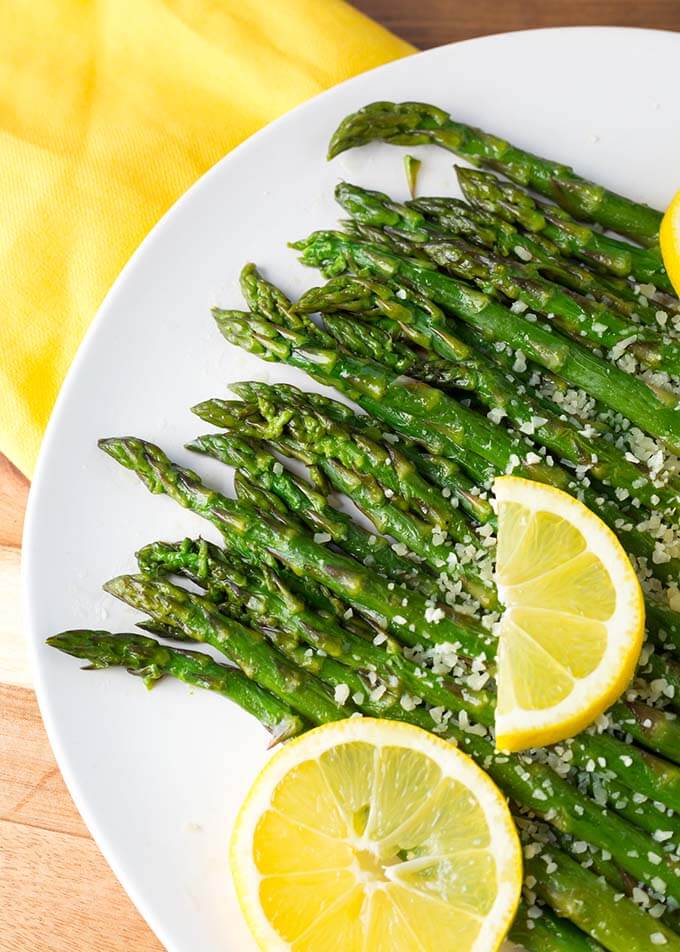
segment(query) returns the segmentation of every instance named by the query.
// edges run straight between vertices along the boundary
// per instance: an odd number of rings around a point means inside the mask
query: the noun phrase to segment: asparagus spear
[[[489,359],[456,337],[456,330],[433,305],[424,310],[405,299],[399,299],[388,289],[378,292],[369,286],[360,291],[362,279],[336,278],[324,289],[311,289],[297,305],[302,309],[314,307],[324,313],[326,326],[340,343],[355,354],[377,360],[388,366],[392,335],[408,340],[417,337],[417,343],[433,350],[462,369],[457,386],[471,390],[486,407],[505,416],[523,432],[529,433],[534,440],[576,466],[584,466],[600,481],[626,491],[652,509],[677,507],[678,492],[654,484],[640,467],[628,461],[622,453],[605,441],[596,440],[580,427],[561,417],[549,402],[533,395],[512,372],[502,370]],[[417,352],[401,345],[399,371],[421,379],[422,362]],[[327,310],[342,307],[342,300],[353,293],[352,285],[358,288],[351,304],[351,313],[341,317],[326,314]],[[355,314],[375,320],[375,315],[387,314],[392,304],[398,317],[379,316],[375,324],[356,323]]]
[[[318,463],[320,469],[328,478],[333,488],[347,495],[367,516],[380,532],[391,536],[424,561],[436,577],[445,572],[453,579],[460,578],[468,591],[485,606],[494,609],[499,607],[496,592],[492,585],[484,579],[477,566],[469,562],[464,564],[451,559],[451,546],[447,545],[443,534],[433,534],[433,527],[406,510],[406,500],[401,506],[393,504],[403,502],[395,496],[388,501],[383,490],[371,475],[354,472],[331,459],[322,459]],[[201,437],[189,447],[228,463],[233,459],[230,433]],[[442,589],[433,586],[435,594],[442,598]],[[285,452],[291,452],[286,441],[280,448]],[[370,533],[367,540],[369,545],[369,564],[373,564],[370,553]],[[480,547],[480,555],[487,552]],[[423,584],[417,587],[422,591]]]
[[[218,599],[222,610],[251,626],[276,626],[327,656],[338,660],[357,673],[374,672],[388,684],[392,692],[408,692],[420,696],[429,704],[456,713],[465,710],[477,721],[488,725],[493,722],[494,697],[480,690],[463,689],[451,679],[444,679],[410,661],[404,655],[400,644],[385,635],[379,636],[380,646],[348,630],[332,616],[310,610],[302,599],[288,590],[277,575],[265,569],[256,570],[251,566],[239,565],[234,556],[209,543],[188,541],[177,545],[155,543],[137,553],[141,568],[151,564],[156,572],[166,570],[180,573],[208,589],[211,596]]]
[[[243,409],[237,413],[238,404],[231,404],[236,422],[248,418],[251,422],[260,421],[263,415],[273,428],[267,432],[279,433],[279,424],[286,421],[293,413],[299,414],[310,406],[320,414],[348,427],[369,435],[374,439],[385,438],[378,420],[366,415],[358,415],[347,405],[312,392],[305,393],[292,386],[281,384],[271,385],[258,382],[241,382],[230,387],[244,400]],[[656,565],[651,560],[654,547],[653,539],[635,529],[625,531],[620,525],[621,507],[610,503],[590,490],[586,490],[583,494],[589,507],[600,514],[603,519],[617,533],[628,550],[649,560],[659,577],[673,581],[680,573],[680,562],[676,559]],[[680,636],[680,615],[651,597],[646,597],[648,633],[657,644],[672,649]],[[446,491],[449,479],[451,461],[445,457],[430,454],[400,438],[399,447],[401,452],[413,461],[426,478]],[[468,454],[461,459],[468,468],[474,459],[474,477],[479,486],[489,486],[498,471],[484,468],[484,461],[474,455]],[[487,501],[469,491],[470,501],[476,499],[484,508],[478,516],[469,505],[470,513],[480,522],[495,525],[495,516]],[[665,673],[652,672],[654,677],[666,677],[672,685],[676,683],[673,664]],[[441,448],[448,453],[455,445],[448,439]],[[402,426],[407,420],[402,413],[400,419]],[[283,410],[282,405],[289,408],[288,414]],[[415,424],[412,419],[408,425],[412,428]]]
[[[657,292],[649,302],[628,282],[597,272],[573,259],[564,259],[558,247],[541,233],[527,233],[520,231],[498,216],[470,206],[458,199],[437,196],[420,198],[406,203],[406,207],[419,212],[444,235],[459,237],[486,248],[496,248],[501,254],[531,262],[537,273],[568,288],[593,297],[611,309],[629,317],[636,314],[644,323],[659,326],[655,315],[660,308],[672,309],[667,301]]]
[[[436,625],[429,621],[431,604],[419,593],[412,592],[404,606],[402,593],[389,587],[389,583],[356,561],[317,542],[288,522],[277,521],[275,514],[257,512],[207,488],[194,473],[173,463],[157,446],[134,437],[99,440],[100,447],[122,465],[134,471],[152,492],[169,494],[179,504],[196,512],[211,521],[234,549],[248,558],[254,548],[259,552],[282,562],[298,573],[308,575],[342,597],[356,610],[410,644],[442,642],[459,644],[463,652],[473,657],[486,656],[492,642],[490,635],[481,625],[453,611],[446,605],[439,605],[442,616]]]
[[[478,207],[473,207],[458,199],[447,197],[424,197],[404,203],[393,201],[386,195],[341,183],[338,188],[344,197],[342,204],[350,213],[359,233],[366,227],[367,241],[374,227],[388,230],[390,237],[400,242],[412,236],[415,241],[426,241],[428,236],[435,238],[462,238],[471,244],[498,252],[505,257],[530,263],[536,274],[596,300],[619,314],[639,320],[658,329],[657,311],[661,308],[676,310],[670,305],[673,299],[649,285],[645,285],[646,297],[626,280],[602,273],[563,255],[557,245],[542,234],[522,232],[501,217]],[[364,207],[364,195],[381,197],[382,212],[372,200]]]
[[[289,697],[291,706],[305,718],[316,723],[339,719],[345,715],[325,686],[314,678],[301,677],[300,672],[279,652],[268,643],[261,633],[250,629],[220,614],[214,604],[168,582],[151,580],[141,576],[120,576],[106,583],[104,587],[107,592],[149,613],[155,621],[184,633],[187,637],[210,644],[219,649],[249,677],[257,670],[257,680],[261,687],[283,700]]]
[[[579,786],[599,803],[614,811],[641,829],[654,836],[661,836],[659,843],[680,841],[680,817],[662,803],[631,789],[607,772],[599,771],[593,772],[582,772],[579,776]]]
[[[136,554],[140,570],[147,575],[174,573],[184,574],[188,558],[197,580],[202,584],[206,582],[210,591],[207,556],[209,551],[208,544],[201,540],[196,544],[188,538],[174,546],[163,543],[153,543],[146,546]],[[361,615],[353,614],[351,618],[347,617],[347,604],[308,576],[300,577],[280,562],[276,567],[276,575],[289,590],[305,600],[309,607],[332,617],[342,618],[344,626],[364,638],[373,639],[378,629],[369,624]],[[244,550],[231,551],[231,557],[235,556],[260,571],[271,568],[257,551],[253,548],[244,559]],[[267,492],[265,511],[278,508],[282,511],[288,510],[277,496]],[[196,556],[191,554],[195,545]]]
[[[548,906],[536,907],[535,915],[529,915],[529,908],[522,902],[508,935],[510,940],[530,952],[600,952],[603,948],[600,944],[573,925],[570,920],[556,915]]]
[[[392,631],[402,641],[412,644],[441,641],[459,644],[463,653],[475,657],[491,653],[493,644],[487,632],[470,618],[463,618],[444,605],[439,607],[438,620],[433,624],[432,606],[418,593],[412,592],[406,599],[356,562],[313,541],[288,522],[281,523],[240,505],[215,492],[208,490],[193,473],[171,463],[158,447],[133,438],[102,440],[99,444],[121,464],[135,471],[153,492],[166,492],[181,504],[210,519],[237,551],[245,551],[247,560],[253,548],[274,555],[289,566],[322,582],[342,596],[355,608]],[[138,583],[129,580],[115,581],[106,589],[115,593]],[[243,631],[233,645],[243,652]],[[275,692],[274,681],[263,686]],[[163,623],[163,617],[153,619]]]
[[[680,415],[662,403],[653,391],[641,381],[606,363],[577,343],[536,323],[529,322],[479,291],[452,277],[433,271],[417,262],[389,252],[378,246],[356,241],[336,232],[316,232],[307,239],[293,244],[302,254],[303,263],[323,267],[330,276],[345,271],[348,265],[376,277],[399,277],[478,330],[487,339],[504,341],[521,350],[532,360],[563,377],[577,387],[581,387],[603,403],[626,416],[648,433],[665,441],[674,452],[680,450]]]
[[[480,524],[492,521],[494,513],[489,502],[480,496],[480,486],[489,485],[495,476],[494,470],[479,456],[469,451],[453,454],[458,463],[451,458],[439,457],[418,448],[403,439],[399,439],[399,448],[402,454],[408,458],[428,480],[444,490],[443,496],[458,500],[459,507]],[[303,393],[296,388],[278,384],[275,393],[275,402],[284,398],[291,406],[291,412],[297,412],[299,404],[309,404],[335,421],[347,424],[376,440],[386,440],[394,444],[395,434],[386,435],[378,420],[365,415],[358,417],[354,410],[339,402],[314,393]],[[240,397],[244,403],[254,404],[255,420],[267,404],[270,393],[268,385],[250,381],[230,385],[230,389]],[[237,410],[238,405],[230,404],[235,416],[234,426],[239,426],[241,420],[248,419],[248,409]],[[471,475],[471,479],[463,472],[462,463]],[[437,474],[438,478],[431,478],[429,470]]]
[[[660,578],[672,580],[678,577],[677,560],[661,561],[655,558],[656,540],[623,520],[620,504],[614,504],[583,484],[572,483],[569,474],[559,466],[527,464],[521,467],[522,456],[510,450],[506,441],[496,437],[497,426],[458,406],[445,395],[424,385],[407,387],[385,367],[319,345],[313,334],[290,330],[268,322],[256,315],[233,311],[217,311],[216,319],[222,334],[233,343],[268,360],[285,362],[304,370],[322,383],[335,387],[356,401],[369,414],[438,455],[451,456],[465,465],[467,454],[482,455],[497,474],[509,470],[572,491],[603,519],[618,536],[629,553],[644,559],[652,572]],[[444,403],[444,414],[435,414],[436,403]],[[467,425],[469,420],[478,423],[476,429]]]
[[[287,415],[277,410],[273,421],[257,420],[248,405],[212,399],[193,409],[201,418],[228,429],[227,434],[201,437],[189,447],[233,464],[235,459],[233,432],[239,432],[248,437],[270,436],[284,453],[318,466],[336,490],[345,493],[368,517],[380,531],[394,538],[426,563],[436,575],[445,572],[455,578],[460,577],[468,591],[488,608],[498,609],[497,596],[480,573],[480,568],[469,561],[451,560],[451,546],[446,544],[446,533],[466,547],[465,552],[476,550],[481,560],[488,552],[468,521],[436,490],[419,475],[411,462],[393,447],[388,450],[362,434],[357,434],[316,413],[311,407],[301,405],[293,418],[284,423]],[[433,519],[434,526],[422,521],[419,512]],[[245,408],[245,414],[239,415],[239,408]]]
[[[47,644],[73,656],[90,661],[88,668],[96,669],[116,666],[125,667],[129,672],[142,678],[148,688],[163,677],[170,676],[189,684],[215,692],[232,701],[257,718],[272,735],[272,746],[302,732],[306,722],[286,704],[263,689],[239,670],[216,662],[206,654],[165,646],[151,638],[137,634],[112,634],[106,631],[68,630],[47,639]]]
[[[664,697],[668,698],[668,707],[678,711],[680,707],[680,664],[666,656],[653,651],[640,667],[639,671],[647,681],[660,681],[659,687],[667,689]]]
[[[455,166],[456,174],[465,198],[472,204],[496,215],[531,232],[539,232],[547,237],[566,255],[572,255],[618,276],[631,276],[640,282],[648,282],[664,291],[675,293],[664,268],[658,248],[639,248],[606,235],[576,220],[567,212],[555,206],[535,200],[524,190],[505,182],[488,172]]]
[[[677,762],[680,758],[680,727],[665,715],[645,705],[621,702],[613,707],[609,714],[619,728],[647,747]],[[661,787],[669,789],[668,797],[672,796],[676,784],[680,785],[680,774],[676,775],[662,763],[637,751],[630,752],[618,742],[607,739],[591,741],[587,738],[581,738],[578,749],[584,761],[603,755],[602,750],[603,745],[608,751],[615,769],[625,777],[628,771],[624,769],[627,760],[635,759],[637,764],[636,779],[641,791],[653,795]],[[356,501],[377,522],[382,521],[375,514],[370,502],[366,502],[361,492],[357,493],[353,476],[342,467],[330,465],[324,467],[335,486]],[[230,451],[230,440],[220,435],[201,438],[193,445],[225,462],[232,462],[233,458]],[[446,546],[437,546],[437,558],[442,562],[447,551]],[[302,419],[304,411],[301,405],[296,419]],[[489,581],[488,602],[494,590]],[[420,548],[417,540],[411,539],[413,548]],[[317,424],[322,423],[320,414],[317,418]],[[340,427],[336,424],[336,431],[340,434]],[[661,800],[667,794],[659,794]],[[284,415],[278,411],[279,418]],[[422,525],[419,531],[423,534]]]
[[[623,197],[577,175],[570,167],[535,155],[494,136],[455,120],[442,110],[428,104],[377,102],[368,105],[345,118],[333,135],[329,147],[328,157],[332,158],[346,150],[376,140],[403,145],[433,143],[451,151],[475,164],[483,165],[501,172],[513,181],[551,199],[581,220],[591,221],[645,244],[655,245],[663,213],[648,206]]]
[[[447,531],[455,538],[467,544],[474,544],[476,540],[470,524],[460,512],[422,477],[413,463],[401,454],[397,446],[381,443],[362,433],[351,433],[308,403],[299,401],[294,413],[282,410],[264,423],[253,414],[253,419],[242,417],[243,403],[211,398],[191,408],[202,420],[222,428],[237,428],[242,435],[265,439],[280,438],[284,433],[291,438],[291,445],[310,466],[322,459],[335,459],[348,468],[365,475],[374,477],[392,494],[396,494],[407,503],[412,510],[433,525]],[[270,392],[273,406],[278,393],[273,387]]]
[[[612,952],[628,952],[631,942],[640,943],[640,948],[650,949],[659,944],[668,949],[680,949],[680,938],[664,924],[652,918],[630,900],[617,894],[611,886],[586,871],[575,861],[559,850],[551,847],[540,854],[525,859],[525,871],[536,880],[535,891],[560,914],[566,916]]]
[[[263,446],[243,437],[214,434],[198,438],[189,445],[190,449],[213,456],[243,472],[261,488],[274,493],[316,533],[327,533],[332,541],[344,548],[350,555],[389,578],[413,588],[430,597],[441,594],[435,580],[418,572],[417,566],[410,560],[397,554],[387,540],[364,529],[346,514],[331,506],[326,497],[308,482],[285,467]]]
[[[406,254],[412,242],[446,272],[477,283],[483,288],[489,287],[545,316],[549,315],[553,324],[568,335],[579,340],[589,340],[595,347],[616,348],[625,345],[646,366],[677,374],[680,369],[680,348],[677,343],[575,292],[568,291],[538,274],[535,267],[474,246],[461,239],[441,237],[414,209],[393,202],[383,193],[362,189],[347,183],[340,183],[335,190],[336,199],[357,221],[384,228],[385,220],[394,220],[405,243]],[[387,235],[392,234],[391,226],[387,226]]]
[[[64,633],[47,640],[51,644],[72,655],[90,660],[93,667],[121,665],[146,678],[170,674],[228,696],[263,723],[279,740],[303,729],[304,724],[291,708],[261,689],[237,670],[220,665],[203,655],[163,646],[152,640],[138,635],[114,635],[104,632],[77,631]],[[521,904],[516,921],[509,935],[514,941],[521,942],[532,952],[597,952],[598,944],[573,927],[568,920],[558,919],[546,908],[536,920],[529,916],[527,906]],[[586,887],[591,883],[593,875],[584,877]],[[580,892],[584,899],[588,894],[587,888]]]
[[[582,734],[568,741],[572,757],[572,763],[588,770],[611,770],[619,780],[631,789],[658,800],[674,810],[680,810],[680,773],[674,765],[634,745],[623,745],[614,738],[606,734]],[[626,717],[625,711],[620,712],[616,705],[613,712],[619,715],[620,720]],[[678,754],[678,746],[676,741],[675,746],[677,760]]]
[[[680,650],[680,614],[656,599],[646,598],[646,614],[648,627],[654,634],[655,643],[670,650]]]

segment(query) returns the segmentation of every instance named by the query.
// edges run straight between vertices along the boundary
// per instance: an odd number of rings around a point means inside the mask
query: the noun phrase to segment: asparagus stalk
[[[676,762],[680,761],[680,727],[666,715],[645,705],[620,702],[610,711],[610,715],[619,728],[650,749]],[[661,787],[668,787],[671,797],[676,784],[680,784],[680,774],[670,771],[662,762],[636,751],[630,752],[618,742],[606,738],[602,741],[590,741],[587,737],[580,740],[579,749],[583,758],[588,760],[601,755],[603,744],[607,747],[616,769],[625,777],[627,772],[624,768],[627,760],[635,759],[639,769],[636,773],[636,780],[640,785],[640,791],[653,795]],[[340,467],[333,465],[324,468],[338,490],[344,492],[357,502],[377,523],[381,522],[380,514],[376,515],[371,506],[360,492],[356,492],[357,477]],[[233,458],[230,451],[230,440],[220,435],[201,438],[193,445],[225,462],[232,462]],[[437,546],[436,558],[442,562],[448,549],[443,546]],[[298,399],[300,408],[296,418],[300,420],[305,412]],[[413,549],[419,549],[419,543],[412,538]],[[421,524],[420,531],[427,538],[427,531]],[[336,433],[341,434],[341,427],[336,423]],[[317,425],[323,421],[320,413],[317,417]],[[285,415],[277,410],[276,414],[280,419]],[[664,799],[665,794],[661,794],[659,799]],[[490,595],[494,590],[490,584]]]
[[[601,952],[602,946],[571,923],[569,919],[558,916],[547,906],[541,907],[537,916],[530,915],[526,903],[522,902],[508,936],[510,940],[530,952]]]
[[[588,770],[611,770],[619,780],[631,789],[662,802],[675,811],[680,810],[680,772],[670,763],[634,745],[623,745],[616,739],[606,734],[582,734],[569,741],[569,746],[572,756],[572,763]],[[678,758],[678,746],[676,741],[675,746],[675,757]],[[615,705],[613,714],[619,713]],[[621,712],[620,716],[625,717],[625,712]]]
[[[436,625],[429,621],[431,604],[420,593],[412,592],[404,606],[402,593],[389,587],[389,583],[356,561],[317,542],[289,522],[279,522],[274,514],[257,512],[207,488],[194,473],[173,463],[157,446],[135,438],[100,439],[99,446],[122,465],[135,472],[152,492],[168,494],[178,503],[210,520],[223,535],[230,546],[248,559],[254,549],[282,562],[301,575],[308,575],[345,599],[353,608],[409,644],[442,642],[459,644],[462,651],[472,657],[486,656],[492,643],[490,635],[480,624],[453,611],[447,605],[440,605],[442,617]]]
[[[153,492],[166,492],[181,504],[210,519],[223,534],[228,543],[248,558],[253,548],[275,556],[293,569],[311,576],[345,598],[350,605],[391,631],[401,640],[409,644],[447,642],[459,645],[463,654],[475,657],[493,653],[493,643],[482,626],[442,605],[435,624],[431,605],[418,593],[412,592],[407,599],[358,563],[315,542],[289,522],[278,522],[207,489],[193,473],[171,463],[158,447],[133,438],[103,440],[99,444],[121,464],[135,471]],[[142,582],[125,580],[108,584],[107,590],[115,594]],[[243,632],[237,630],[238,637],[229,649],[244,652]],[[276,693],[273,680],[263,686]],[[241,655],[242,660],[248,665],[248,656]],[[164,618],[154,617],[163,624]],[[306,709],[302,714],[310,717]]]
[[[240,436],[213,434],[198,438],[189,445],[190,449],[213,456],[238,469],[260,488],[274,493],[315,533],[327,533],[332,541],[344,548],[355,559],[372,567],[381,574],[400,583],[404,583],[429,597],[441,594],[435,580],[422,574],[411,560],[397,554],[387,540],[364,529],[346,514],[331,506],[326,497],[306,480],[285,467],[262,445]]]
[[[566,287],[592,297],[618,313],[629,317],[635,315],[647,324],[658,326],[656,314],[660,307],[669,307],[668,302],[659,300],[658,293],[650,303],[627,282],[600,273],[574,260],[563,258],[560,249],[543,234],[521,232],[501,218],[477,208],[473,208],[458,199],[446,197],[423,197],[406,203],[406,207],[419,212],[444,236],[461,237],[484,248],[497,249],[501,254],[531,262],[537,273]]]
[[[330,275],[341,273],[350,265],[375,277],[401,278],[476,329],[487,339],[507,342],[523,351],[530,359],[586,391],[606,405],[627,417],[648,433],[665,441],[674,452],[680,451],[680,414],[662,403],[654,392],[641,381],[608,364],[577,343],[541,325],[527,321],[479,291],[458,280],[430,269],[417,262],[389,252],[378,246],[354,240],[336,232],[317,232],[307,239],[293,244],[302,254],[303,263],[322,267]]]
[[[466,559],[471,548],[477,552],[480,563],[487,557],[488,551],[468,524],[460,534],[448,525],[443,533],[407,510],[410,499],[393,494],[389,500],[370,470],[350,469],[325,455],[317,459],[331,443],[318,437],[310,442],[290,441],[269,430],[271,438],[276,440],[279,450],[317,464],[334,489],[345,494],[362,510],[379,531],[394,538],[425,563],[436,577],[444,573],[455,579],[460,578],[466,590],[486,607],[496,611],[499,606],[497,595],[478,563],[451,558],[452,548],[445,535],[446,530],[463,545]],[[200,437],[189,446],[193,449],[234,465],[233,434],[228,432]],[[218,416],[225,422],[221,411],[227,401],[209,401],[197,411],[203,418],[215,423]],[[375,535],[368,534],[366,540],[368,551],[363,560],[369,559],[372,565]],[[408,583],[408,575],[400,572],[400,576]],[[433,590],[441,596],[441,590],[434,585]],[[245,430],[246,436],[253,436],[253,431]],[[386,572],[390,577],[394,577],[394,572]],[[410,577],[415,575],[412,567]],[[242,426],[237,429],[244,433]]]
[[[272,746],[302,732],[306,722],[286,704],[262,688],[239,670],[216,662],[206,654],[165,646],[151,638],[137,634],[112,634],[106,631],[68,630],[47,639],[47,644],[73,656],[89,661],[88,668],[97,669],[118,666],[126,668],[128,672],[143,679],[147,687],[151,687],[159,680],[166,676],[174,677],[190,685],[210,690],[227,698],[254,716],[272,735]]]
[[[655,643],[670,650],[680,650],[680,614],[658,600],[646,598],[646,616],[649,629],[654,632]]]
[[[310,406],[319,415],[318,419],[329,418],[337,423],[369,435],[374,439],[385,438],[379,422],[370,416],[358,415],[346,405],[312,392],[305,393],[292,386],[281,384],[271,385],[258,382],[240,382],[230,388],[244,400],[244,405],[231,404],[235,426],[241,420],[246,419],[263,427],[267,424],[273,428],[266,431],[271,435],[278,433],[288,418],[294,414],[302,414]],[[623,531],[617,523],[622,510],[587,489],[583,494],[588,505],[602,517],[619,536],[629,551],[650,560],[655,545],[652,539],[636,530]],[[671,650],[680,636],[680,614],[647,596],[646,605],[648,632],[654,642]],[[402,439],[399,443],[400,452],[413,461],[425,477],[446,491],[449,481],[451,461],[445,457],[430,454]],[[488,502],[474,495],[474,487],[469,493],[469,511],[480,522],[495,525],[495,516]],[[654,567],[660,577],[672,581],[680,572],[680,564],[676,558]],[[474,476],[479,486],[489,486],[498,471],[485,469],[480,457],[475,457],[483,465],[475,464]],[[677,680],[674,663],[666,664],[666,658],[663,663],[666,670],[662,672],[656,662],[650,662],[654,668],[650,672],[654,678],[665,677],[672,686]],[[472,510],[472,502],[475,498],[482,509],[479,515]],[[453,444],[449,441],[442,448],[449,453]],[[468,467],[474,456],[468,455],[463,458]],[[403,414],[400,419],[402,424],[406,421]]]
[[[677,559],[664,562],[655,559],[656,542],[653,537],[622,521],[621,505],[614,504],[582,484],[572,482],[569,474],[558,465],[520,464],[525,452],[513,440],[509,448],[504,432],[489,421],[458,405],[444,394],[424,385],[406,387],[398,377],[382,366],[321,346],[312,334],[282,328],[255,315],[233,311],[217,311],[216,319],[222,334],[233,343],[268,360],[285,362],[304,370],[321,383],[335,387],[353,399],[369,414],[438,455],[451,456],[465,465],[467,454],[482,455],[497,474],[512,470],[527,477],[572,491],[603,519],[618,536],[629,553],[644,559],[652,572],[662,579],[672,580],[678,576]],[[438,404],[444,404],[442,413],[435,413]]]
[[[316,393],[303,393],[297,388],[278,384],[275,393],[276,402],[285,397],[285,402],[290,404],[291,414],[297,411],[299,405],[311,404],[313,408],[341,423],[345,423],[376,440],[385,440],[393,444],[398,438],[401,453],[413,462],[421,473],[431,482],[445,490],[443,496],[458,500],[459,507],[480,524],[493,520],[493,509],[488,501],[480,497],[480,486],[490,485],[496,472],[480,456],[469,451],[452,454],[457,462],[452,458],[438,457],[392,434],[387,435],[377,419],[365,415],[358,417],[355,411],[345,405]],[[230,385],[230,389],[246,403],[255,404],[255,419],[268,404],[270,393],[268,385],[250,381]],[[237,422],[247,417],[247,410],[239,410],[233,426],[241,425]],[[439,478],[431,479],[428,469],[439,474]],[[470,475],[463,473],[463,464]],[[236,413],[236,406],[232,403],[232,411]]]
[[[283,410],[264,425],[253,415],[253,419],[241,419],[244,403],[211,399],[197,405],[191,409],[203,420],[222,428],[236,427],[242,435],[267,439],[280,438],[284,432],[291,437],[292,444],[308,464],[315,464],[321,459],[335,459],[346,467],[364,475],[375,477],[390,493],[398,495],[413,511],[433,525],[448,532],[459,541],[473,545],[476,541],[473,529],[463,515],[429,483],[422,477],[413,463],[401,454],[397,446],[381,443],[363,433],[351,434],[338,423],[307,403],[300,401],[294,413]],[[277,391],[272,387],[271,394],[272,403],[277,399]]]
[[[539,275],[535,267],[474,246],[459,238],[444,238],[411,208],[393,202],[383,193],[362,189],[347,183],[340,183],[335,190],[336,199],[357,221],[384,228],[385,220],[396,219],[407,253],[410,245],[425,253],[444,271],[479,284],[483,288],[489,287],[545,316],[549,315],[553,324],[568,335],[579,340],[589,340],[595,347],[616,348],[625,345],[646,366],[674,374],[680,371],[680,348],[677,343],[573,291],[568,291]],[[388,225],[387,234],[393,234]]]
[[[106,583],[104,587],[107,592],[151,615],[153,620],[172,629],[177,629],[187,637],[212,645],[217,648],[249,677],[257,670],[257,680],[261,687],[283,700],[289,699],[292,707],[303,717],[315,723],[319,723],[343,718],[344,713],[323,684],[314,678],[301,677],[301,672],[265,640],[262,634],[222,615],[212,603],[168,582],[153,580],[140,576],[120,576]]]
[[[456,174],[465,198],[472,204],[496,215],[531,232],[540,232],[553,242],[563,254],[576,257],[618,276],[631,276],[640,282],[647,282],[664,291],[675,293],[664,268],[658,248],[639,248],[606,235],[576,220],[567,211],[534,199],[524,190],[505,182],[488,172],[456,166]]]
[[[494,698],[485,692],[462,688],[451,679],[445,679],[415,664],[405,657],[399,643],[385,635],[379,636],[380,646],[348,630],[332,616],[310,610],[303,600],[288,590],[277,575],[265,569],[255,570],[234,562],[234,556],[209,543],[188,541],[177,545],[155,543],[137,553],[141,568],[151,564],[155,572],[165,570],[180,573],[208,590],[211,596],[218,598],[221,610],[252,626],[275,626],[325,655],[338,660],[356,673],[374,672],[388,684],[391,692],[408,692],[421,697],[429,704],[456,713],[465,710],[478,722],[490,725],[493,721]]]
[[[534,155],[490,134],[455,120],[442,110],[428,104],[377,102],[368,105],[345,118],[333,135],[329,147],[328,157],[332,158],[346,150],[376,140],[403,145],[433,143],[451,151],[477,165],[483,165],[499,171],[515,182],[552,199],[580,220],[591,221],[647,245],[656,243],[663,213],[646,205],[621,196],[579,176],[568,166]]]
[[[662,839],[656,842],[680,842],[680,817],[664,804],[631,789],[614,777],[608,771],[586,772],[580,773],[580,785],[582,790],[590,795],[598,802],[619,814],[633,824],[655,837],[660,835]]]
[[[600,481],[625,491],[652,509],[677,507],[679,494],[674,490],[656,486],[640,467],[628,461],[622,453],[605,441],[596,440],[580,427],[563,418],[549,402],[533,395],[511,371],[502,370],[489,359],[456,337],[456,330],[433,305],[425,310],[385,289],[378,294],[371,287],[365,287],[363,295],[358,289],[353,299],[350,312],[340,317],[325,312],[340,306],[343,298],[352,295],[352,285],[361,287],[361,279],[335,278],[328,289],[314,289],[302,298],[298,306],[303,309],[315,307],[324,314],[326,326],[339,342],[356,355],[369,357],[390,366],[390,352],[393,336],[408,340],[417,337],[417,343],[433,350],[462,370],[457,386],[470,390],[489,409],[505,416],[522,432],[529,433],[534,441],[546,447],[575,466],[583,467]],[[422,361],[413,349],[401,345],[398,371],[422,379]],[[393,303],[397,317],[379,316],[375,324],[357,323],[354,314],[374,320],[376,315],[386,314]]]
[[[543,854],[525,858],[525,872],[536,879],[535,892],[560,914],[565,916],[612,952],[628,952],[631,942],[644,949],[651,949],[661,943],[665,949],[680,949],[680,938],[664,924],[652,918],[630,900],[621,896],[608,884],[584,870],[577,862],[558,849],[550,847]]]

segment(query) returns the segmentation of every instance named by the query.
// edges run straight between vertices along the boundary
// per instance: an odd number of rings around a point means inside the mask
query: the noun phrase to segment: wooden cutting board
[[[160,952],[161,947],[115,879],[75,809],[50,750],[33,691],[22,634],[19,587],[21,533],[28,490],[28,482],[0,454],[0,952]],[[530,0],[500,4],[493,0],[477,0],[476,4],[443,0],[355,0],[355,5],[419,47],[426,48],[473,36],[543,26],[594,24],[639,26],[680,30],[680,4],[675,0],[583,0]]]

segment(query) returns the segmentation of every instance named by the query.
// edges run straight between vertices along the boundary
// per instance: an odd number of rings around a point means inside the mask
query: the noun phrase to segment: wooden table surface
[[[31,683],[22,634],[19,591],[21,533],[29,483],[0,454],[0,952],[123,952],[158,952],[162,948],[126,896],[91,839],[66,790],[45,735]],[[356,6],[422,49],[479,35],[547,26],[604,24],[680,30],[680,3],[676,0],[549,0],[476,0],[472,3],[439,0],[354,0]]]

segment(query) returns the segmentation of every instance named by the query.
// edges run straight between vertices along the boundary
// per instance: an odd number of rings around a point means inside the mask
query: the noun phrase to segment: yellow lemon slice
[[[354,718],[322,726],[285,745],[267,764],[254,783],[239,814],[231,841],[231,866],[238,896],[250,928],[262,949],[307,952],[491,952],[499,947],[516,913],[522,878],[521,849],[504,797],[485,773],[455,747],[428,732],[404,723],[365,718]]]
[[[662,221],[659,236],[660,244],[664,265],[676,292],[680,296],[680,190],[675,196],[667,210]]]
[[[498,696],[496,715],[496,742],[499,749],[513,751],[552,743],[580,732],[622,694],[633,675],[643,642],[644,605],[641,587],[630,561],[613,533],[595,514],[569,494],[543,484],[510,476],[497,478],[494,484],[498,518],[496,581],[505,610],[499,625]]]

